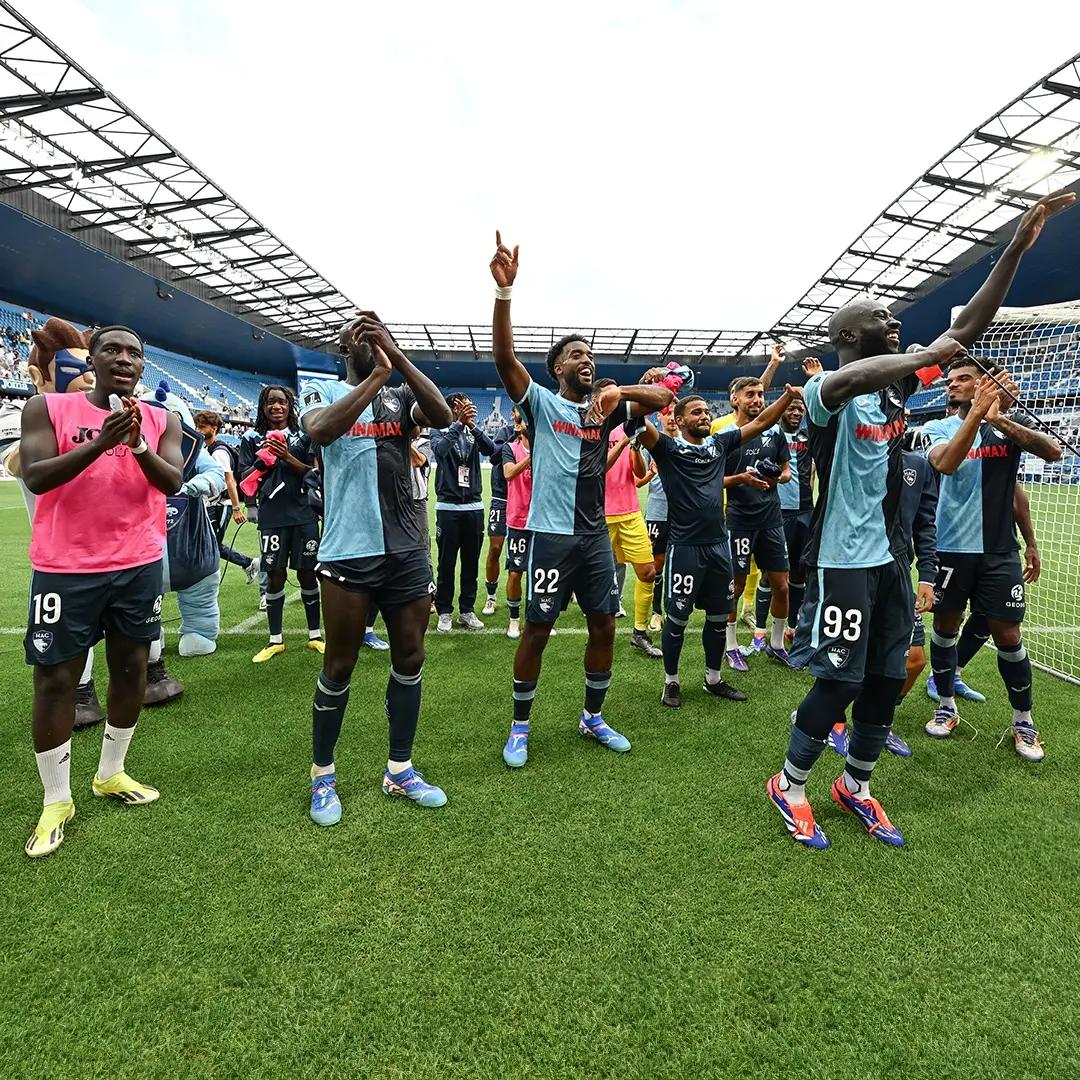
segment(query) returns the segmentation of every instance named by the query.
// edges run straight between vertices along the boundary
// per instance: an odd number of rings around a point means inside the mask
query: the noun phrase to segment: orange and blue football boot
[[[860,799],[848,791],[841,774],[834,782],[831,789],[832,798],[838,805],[852,813],[859,820],[870,836],[886,844],[893,846],[903,846],[905,842],[904,837],[888,818],[879,802],[873,798]]]
[[[848,753],[849,735],[846,722],[841,722],[832,727],[827,737],[828,746],[845,759]]]
[[[817,849],[825,849],[830,846],[829,841],[824,833],[816,823],[812,810],[808,802],[796,805],[789,803],[779,785],[781,774],[778,773],[769,779],[767,786],[767,792],[770,799],[779,811],[784,821],[785,826],[793,839],[807,847]]]

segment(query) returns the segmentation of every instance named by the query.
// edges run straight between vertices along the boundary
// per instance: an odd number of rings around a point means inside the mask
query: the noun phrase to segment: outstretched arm
[[[1022,449],[1048,462],[1058,461],[1062,456],[1062,448],[1056,440],[1042,431],[1019,424],[1005,416],[998,415],[990,421],[994,426]]]
[[[854,397],[880,390],[924,368],[943,367],[963,351],[961,344],[948,335],[943,335],[925,349],[914,353],[892,354],[866,358],[846,364],[826,376],[821,386],[821,402],[826,408],[834,411]]]
[[[767,430],[776,424],[787,407],[795,400],[801,400],[802,396],[801,388],[786,385],[784,394],[769,406],[761,411],[761,413],[748,424],[739,428],[742,443],[746,442]]]
[[[500,379],[514,402],[520,402],[525,396],[532,378],[514,354],[510,306],[510,292],[519,268],[518,245],[511,251],[501,242],[501,233],[496,231],[497,250],[489,266],[497,287],[493,318],[493,355]]]
[[[985,282],[957,317],[949,331],[949,336],[969,348],[987,328],[1005,299],[1023,255],[1037,240],[1048,217],[1074,203],[1077,197],[1075,193],[1064,193],[1059,191],[1042,198],[1021,217],[1012,240],[1003,252]]]

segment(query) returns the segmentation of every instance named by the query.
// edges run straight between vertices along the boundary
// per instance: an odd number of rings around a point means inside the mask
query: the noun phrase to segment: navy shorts
[[[49,666],[67,662],[81,656],[104,637],[112,634],[143,642],[155,641],[160,635],[163,591],[163,565],[160,559],[152,563],[117,571],[81,574],[52,573],[35,570],[31,574],[27,629],[24,641],[25,660],[30,665]]]
[[[571,535],[554,534],[534,531],[531,535],[528,555],[526,597],[526,621],[536,623],[553,623],[569,603],[570,597],[574,595],[585,614],[615,615],[620,605],[613,552],[607,532]]]
[[[509,572],[524,573],[527,569],[530,535],[529,531],[508,527],[507,534],[505,569]]]
[[[313,569],[318,561],[319,529],[316,522],[260,530],[260,569],[267,572],[290,568],[297,570]]]
[[[654,521],[646,520],[646,527],[652,547],[653,556],[663,555],[668,550],[669,526],[668,521]]]
[[[784,510],[783,515],[783,525],[788,561],[791,575],[797,582],[806,580],[806,568],[803,557],[809,541],[812,516],[812,511]]]
[[[492,537],[507,537],[506,508],[506,500],[493,499],[489,507],[487,522],[487,536]]]
[[[389,554],[362,557],[353,559],[318,563],[314,569],[321,579],[347,591],[367,593],[385,610],[410,603],[422,596],[433,596],[435,591],[430,560],[426,549],[415,549]]]
[[[939,568],[935,589],[935,612],[964,612],[969,602],[973,613],[1009,623],[1022,623],[1025,613],[1025,590],[1022,565],[1017,551],[1007,553],[979,554],[938,552]]]
[[[788,570],[787,543],[783,526],[777,526],[768,529],[744,530],[732,527],[730,531],[731,555],[735,574],[741,578],[748,576],[751,558],[754,559],[759,570],[767,572],[782,572]]]
[[[925,648],[925,638],[926,636],[925,623],[922,615],[915,614],[914,621],[910,644],[913,647],[920,647]]]
[[[664,568],[664,609],[669,614],[685,621],[696,607],[710,615],[727,616],[732,610],[734,591],[729,547],[726,543],[707,545],[674,544],[669,547]]]
[[[819,678],[861,683],[867,673],[898,679],[906,679],[906,656],[912,638],[915,597],[911,587],[910,569],[899,560],[895,559],[889,563],[871,568],[810,568],[805,601],[799,616],[791,657],[798,667],[808,666],[811,673]]]

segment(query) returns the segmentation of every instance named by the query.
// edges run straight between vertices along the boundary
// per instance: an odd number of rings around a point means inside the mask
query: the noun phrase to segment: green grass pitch
[[[144,715],[128,759],[131,773],[160,787],[162,800],[144,810],[102,804],[89,796],[101,728],[76,734],[72,777],[78,811],[57,854],[34,863],[21,850],[41,803],[28,730],[32,680],[20,654],[27,581],[27,521],[16,485],[0,483],[0,673],[4,753],[0,755],[0,983],[0,1077],[931,1077],[1066,1077],[1078,1075],[1078,688],[1036,673],[1036,708],[1049,756],[1037,767],[994,745],[1010,714],[990,652],[968,670],[990,703],[965,709],[980,735],[934,744],[921,732],[929,707],[921,686],[899,710],[896,727],[916,748],[908,762],[885,755],[874,788],[910,841],[902,851],[876,844],[826,798],[840,761],[828,752],[811,781],[811,797],[834,848],[819,854],[795,848],[763,793],[782,758],[791,712],[809,682],[760,658],[740,681],[752,698],[741,707],[703,697],[700,640],[690,632],[683,660],[685,707],[676,713],[660,710],[661,667],[630,651],[628,625],[621,622],[606,715],[635,745],[622,757],[584,743],[575,732],[582,690],[582,617],[568,613],[544,660],[527,769],[511,774],[502,763],[513,645],[500,635],[429,634],[417,764],[450,794],[447,808],[427,812],[379,793],[386,750],[386,654],[363,653],[337,758],[345,819],[327,831],[307,820],[311,690],[320,659],[303,648],[301,604],[286,606],[287,654],[258,669],[249,661],[264,639],[255,589],[232,567],[222,583],[223,632],[216,657],[180,660],[170,636],[168,666],[188,687],[181,701]],[[254,551],[255,528],[245,527],[239,546]],[[488,627],[505,627],[503,605]]]

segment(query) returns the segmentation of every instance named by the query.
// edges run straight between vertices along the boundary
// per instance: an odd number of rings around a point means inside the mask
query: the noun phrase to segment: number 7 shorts
[[[616,614],[619,604],[614,557],[607,530],[595,533],[566,535],[533,531],[529,545],[526,576],[526,621],[532,623],[553,623],[573,595],[585,614]]]
[[[914,601],[909,568],[895,559],[889,563],[871,568],[808,568],[805,601],[800,612],[791,657],[796,665],[807,668],[815,677],[850,682],[862,682],[866,673],[902,680],[906,677],[906,656],[911,642]]]

